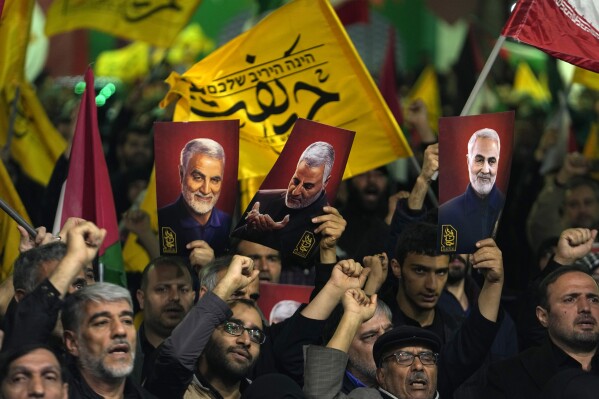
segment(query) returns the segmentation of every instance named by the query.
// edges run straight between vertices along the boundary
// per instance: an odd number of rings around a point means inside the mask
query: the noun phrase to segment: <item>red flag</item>
[[[0,15],[1,17],[4,5],[4,0],[0,0]]]
[[[125,286],[126,282],[122,258],[117,221],[111,186],[98,127],[93,74],[92,69],[88,68],[85,75],[86,88],[82,98],[77,120],[70,157],[69,168],[64,195],[61,219],[62,226],[68,217],[79,217],[93,222],[99,227],[107,230],[107,235],[99,251],[100,271],[102,280]]]
[[[388,37],[387,47],[379,79],[379,89],[389,108],[399,125],[403,125],[403,116],[399,102],[397,92],[395,69],[395,30],[390,26]]]
[[[341,4],[335,7],[335,11],[341,22],[345,26],[347,26],[356,23],[369,23],[369,9],[368,0],[346,0]]]
[[[589,70],[599,72],[599,10],[597,2],[585,0],[520,0],[503,30],[501,35],[513,38],[536,47],[555,57]]]

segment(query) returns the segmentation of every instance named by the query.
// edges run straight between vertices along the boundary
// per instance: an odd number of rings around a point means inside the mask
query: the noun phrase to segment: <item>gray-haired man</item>
[[[160,240],[162,252],[166,254],[175,254],[188,257],[194,248],[200,251],[213,251],[218,256],[224,254],[228,246],[228,235],[231,223],[231,216],[215,207],[220,195],[223,178],[225,161],[225,154],[222,146],[214,140],[199,137],[188,142],[181,151],[179,170],[179,174],[181,185],[181,194],[175,202],[160,209],[158,215],[161,226],[160,233]]]
[[[133,320],[134,316],[131,297],[127,289],[110,283],[98,283],[78,291],[66,298],[61,318],[64,330],[64,338],[66,350],[75,360],[69,369],[69,398],[77,398],[102,396],[109,397],[143,398],[151,396],[133,382],[129,377],[133,369],[137,337]]]
[[[327,205],[325,190],[330,178],[335,156],[334,148],[327,142],[314,142],[306,148],[300,157],[295,171],[286,189],[261,190],[257,193],[249,207],[250,211],[245,215],[244,224],[236,229],[233,235],[249,241],[257,242],[263,245],[279,250],[283,258],[292,254],[302,258],[309,258],[318,246],[313,233],[315,227],[311,221],[312,218],[323,214],[323,207]]]
[[[498,134],[494,129],[485,128],[474,132],[469,141],[468,146],[467,163],[470,183],[464,193],[442,204],[439,208],[439,225],[452,227],[455,234],[455,247],[451,252],[464,253],[472,253],[476,251],[475,243],[482,239],[491,237],[505,201],[505,196],[495,184],[500,156],[500,139]],[[442,245],[454,246],[443,241]]]

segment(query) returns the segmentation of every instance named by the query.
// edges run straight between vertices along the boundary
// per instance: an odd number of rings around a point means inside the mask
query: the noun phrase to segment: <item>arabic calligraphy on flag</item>
[[[401,157],[410,156],[411,152],[401,131],[327,1],[321,0],[297,0],[278,9],[253,28],[224,45],[181,76],[174,73],[166,80],[172,88],[163,102],[163,106],[177,99],[174,121],[222,119],[240,119],[240,179],[266,175],[281,151],[297,118],[304,118],[355,131],[356,136],[346,171],[346,177],[377,167]]]

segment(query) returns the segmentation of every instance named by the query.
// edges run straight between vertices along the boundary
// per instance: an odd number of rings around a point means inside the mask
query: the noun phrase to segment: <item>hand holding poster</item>
[[[193,248],[187,248],[188,244],[199,245],[198,240],[202,240],[213,248],[215,256],[223,255],[228,247],[231,218],[235,205],[237,181],[239,134],[239,120],[228,121],[194,122],[187,123],[161,122],[155,124],[155,151],[157,196],[160,248],[161,254],[188,256]]]
[[[232,234],[232,236],[251,241],[279,250],[283,261],[292,259],[293,264],[303,263],[315,253],[320,240],[320,234],[313,234],[316,227],[311,218],[324,214],[323,207],[334,200],[349,154],[355,133],[303,119],[298,119],[282,152],[257,193],[252,200]]]
[[[439,210],[439,239],[441,252],[468,254],[476,252],[476,242],[482,239],[494,236],[504,203],[509,177],[513,144],[514,111],[501,113],[470,116],[441,118],[439,124]]]

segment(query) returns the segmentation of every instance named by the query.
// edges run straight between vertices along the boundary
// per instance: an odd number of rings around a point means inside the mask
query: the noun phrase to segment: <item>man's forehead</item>
[[[218,163],[221,167],[222,169],[223,161],[223,160],[201,153],[195,153],[189,158],[188,165],[188,169],[197,169],[198,164],[203,163]]]
[[[581,271],[571,271],[573,272],[566,273],[560,276],[552,283],[547,286],[548,296],[557,297],[570,294],[577,293],[587,294],[590,293],[599,295],[599,288],[596,281],[589,275]]]
[[[132,312],[132,308],[130,303],[127,300],[123,299],[122,300],[108,301],[97,301],[91,300],[86,302],[85,309],[87,317],[91,317],[99,313],[103,313],[105,312],[110,314],[114,313],[119,315],[123,312]]]
[[[474,143],[472,150],[472,156],[483,155],[492,155],[498,157],[499,155],[498,147],[499,143],[495,139],[484,137],[479,137]],[[489,154],[490,151],[493,154]]]
[[[60,371],[60,365],[55,355],[46,348],[38,348],[19,357],[13,360],[10,364],[11,369],[17,368],[32,367],[39,368],[44,367],[53,367]]]
[[[374,316],[370,319],[362,324],[359,329],[357,335],[373,330],[377,330],[381,328],[386,329],[393,326],[391,321],[384,312],[376,312]]]
[[[151,285],[172,282],[183,279],[185,280],[185,282],[191,283],[191,276],[189,271],[184,270],[184,268],[172,263],[164,263],[153,266],[148,274],[148,279]]]
[[[232,319],[236,321],[240,321],[245,327],[257,327],[261,329],[263,328],[263,325],[261,317],[257,309],[250,305],[242,302],[236,302],[231,309],[232,309],[233,315]]]
[[[404,262],[405,265],[416,265],[429,267],[437,269],[447,267],[449,263],[449,255],[439,255],[431,256],[422,254],[418,254],[410,252],[406,256]]]
[[[294,176],[297,177],[301,176],[305,178],[310,178],[315,179],[322,178],[324,171],[325,166],[324,164],[316,166],[309,166],[304,159],[298,163]]]
[[[387,351],[387,355],[401,351],[407,352],[411,353],[416,354],[421,352],[432,351],[432,347],[416,342],[412,344],[402,344],[391,348]]]

